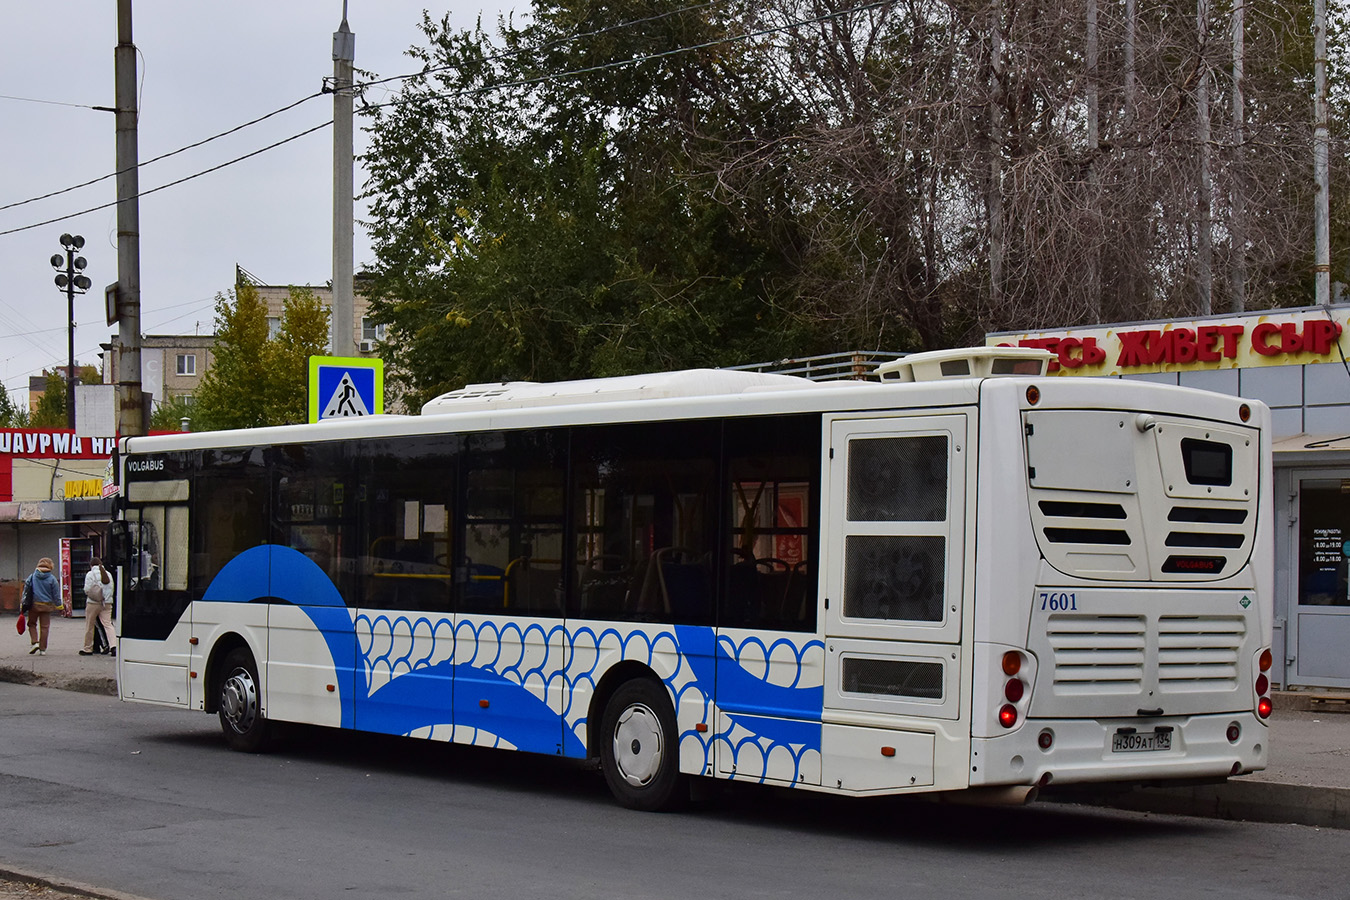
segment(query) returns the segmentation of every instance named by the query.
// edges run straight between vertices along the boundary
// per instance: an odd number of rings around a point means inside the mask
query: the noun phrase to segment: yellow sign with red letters
[[[1018,346],[1043,348],[1055,354],[1049,370],[1064,375],[1117,375],[1335,362],[1344,363],[1350,351],[1350,307],[1320,307],[1315,308],[1171,322],[1139,323],[1027,333],[1000,333],[987,336],[987,346]]]

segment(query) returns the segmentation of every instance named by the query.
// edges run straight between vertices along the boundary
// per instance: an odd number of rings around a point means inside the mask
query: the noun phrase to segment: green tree
[[[264,405],[266,375],[262,363],[268,338],[267,310],[256,289],[250,284],[241,284],[235,292],[218,294],[216,298],[216,340],[213,350],[213,362],[204,374],[196,396],[194,428],[200,430],[258,427],[267,424]]]
[[[59,372],[44,372],[45,382],[44,391],[35,409],[30,412],[30,428],[61,428],[68,424],[66,400],[66,382]]]
[[[678,54],[636,66],[503,89],[548,72],[575,70],[705,42],[724,33],[728,23],[709,7],[684,12],[677,0],[657,0],[656,9],[668,13],[645,27],[594,33],[619,22],[653,16],[653,3],[624,0],[604,7],[538,0],[525,28],[502,22],[495,38],[482,31],[455,33],[446,22],[423,18],[427,45],[410,51],[434,73],[406,85],[391,108],[373,110],[370,193],[376,262],[371,273],[375,317],[391,326],[384,349],[394,387],[410,405],[467,382],[509,379],[549,380],[745,362],[809,350],[808,335],[791,312],[790,261],[765,234],[739,221],[736,210],[714,197],[712,177],[692,167],[688,144],[695,120],[738,134],[744,108],[731,109],[724,98],[743,93],[761,96],[740,56],[718,50]]]
[[[63,371],[49,372],[44,371],[45,385],[43,394],[35,410],[30,411],[29,420],[29,427],[40,428],[62,428],[68,426],[67,387]],[[77,376],[81,384],[101,384],[100,374],[94,366],[85,365],[77,367]]]
[[[186,395],[169,395],[165,400],[156,402],[152,411],[150,427],[151,431],[177,431],[181,430],[182,419],[187,418],[191,420],[195,414],[195,405],[193,399]]]
[[[22,410],[13,403],[6,388],[0,383],[0,427],[21,427],[17,421],[22,411],[26,417],[26,410]]]
[[[264,364],[267,377],[264,396],[265,416],[269,424],[306,422],[308,415],[308,357],[326,354],[329,324],[329,310],[309,288],[291,288],[283,305],[281,327],[277,336],[265,345]]]
[[[191,413],[193,431],[257,427],[306,421],[307,361],[310,355],[323,354],[327,339],[328,311],[311,290],[293,287],[284,303],[281,330],[275,340],[268,337],[267,309],[254,286],[242,283],[235,292],[216,296],[216,338],[212,366],[204,373]]]

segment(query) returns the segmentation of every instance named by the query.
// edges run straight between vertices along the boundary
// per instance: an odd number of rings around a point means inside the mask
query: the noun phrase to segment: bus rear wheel
[[[223,662],[223,676],[219,683],[217,702],[219,719],[228,745],[234,750],[253,753],[262,751],[269,742],[270,726],[262,712],[256,663],[248,649],[241,647],[228,652]]]
[[[611,792],[619,803],[628,808],[645,811],[669,810],[680,806],[688,797],[688,783],[678,770],[678,738],[673,710],[664,688],[657,682],[645,678],[627,681],[617,689],[606,706],[602,722],[600,754],[602,769]]]

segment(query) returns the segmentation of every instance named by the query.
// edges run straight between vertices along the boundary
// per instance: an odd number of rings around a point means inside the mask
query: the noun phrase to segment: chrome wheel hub
[[[222,686],[220,702],[220,709],[225,719],[233,730],[241,734],[246,733],[256,720],[258,713],[258,696],[257,687],[251,674],[245,669],[240,668],[234,670],[227,678]]]
[[[614,758],[618,772],[625,782],[635,787],[643,787],[651,783],[660,770],[665,750],[660,722],[655,712],[644,704],[637,703],[624,710],[617,722],[613,739]]]

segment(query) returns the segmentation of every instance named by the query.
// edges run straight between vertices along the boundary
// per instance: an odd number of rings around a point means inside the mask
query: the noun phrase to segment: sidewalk
[[[29,655],[30,642],[28,634],[19,635],[15,629],[17,615],[11,613],[0,614],[0,681],[58,688],[88,693],[116,695],[116,659],[109,656],[97,655],[85,657],[77,653],[83,646],[85,619],[81,617],[67,619],[54,614],[46,656]]]
[[[1272,736],[1269,768],[1222,784],[1191,787],[1137,789],[1128,793],[1097,792],[1068,794],[1044,798],[1143,811],[1350,829],[1350,703],[1312,703],[1313,693],[1276,693],[1271,726]],[[105,656],[80,656],[85,619],[54,617],[47,655],[29,655],[29,638],[16,634],[14,614],[0,614],[0,681],[116,696],[115,659]]]

